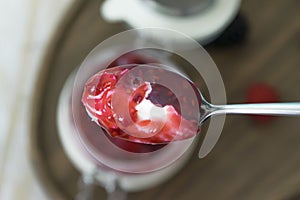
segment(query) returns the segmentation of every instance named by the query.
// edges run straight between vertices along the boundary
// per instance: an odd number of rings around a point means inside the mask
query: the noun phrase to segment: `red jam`
[[[187,96],[176,97],[172,91],[166,87],[159,84],[147,82],[141,83],[139,87],[135,88],[132,93],[128,93],[125,87],[119,86],[118,90],[116,86],[121,78],[137,66],[132,64],[130,67],[113,67],[100,72],[91,77],[87,82],[83,93],[82,100],[88,114],[99,126],[103,127],[112,138],[116,138],[132,142],[132,143],[153,144],[157,145],[166,143],[177,140],[183,140],[195,136],[199,130],[198,122],[194,116],[198,115],[192,112],[200,104],[198,97],[197,102]],[[115,110],[129,113],[131,119],[123,119],[119,122],[119,113],[115,113]],[[176,79],[176,85],[182,88],[187,80],[179,75],[177,76],[182,78]],[[112,106],[112,96],[117,93],[118,98]],[[155,110],[156,114],[149,114],[151,108]],[[160,70],[161,77],[164,77],[164,70]],[[180,110],[188,111],[182,116]],[[182,105],[178,102],[186,102]],[[126,122],[131,120],[131,124]],[[116,143],[122,143],[120,140]],[[128,142],[125,146],[128,146]],[[180,82],[181,80],[185,82]]]

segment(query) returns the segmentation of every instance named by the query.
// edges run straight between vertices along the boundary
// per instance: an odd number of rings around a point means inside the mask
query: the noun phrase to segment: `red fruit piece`
[[[146,82],[139,87],[132,93],[127,93],[129,92],[120,85],[116,93],[116,85],[119,79],[135,67],[134,65],[128,68],[118,67],[107,69],[97,74],[90,78],[86,85],[83,93],[82,100],[88,114],[97,124],[106,129],[110,136],[137,143],[150,144],[158,144],[170,142],[174,140],[181,140],[193,137],[198,133],[199,129],[197,120],[190,119],[186,119],[180,115],[178,102],[174,94],[166,88],[157,84]],[[141,117],[138,107],[142,101],[146,103],[143,109],[154,108],[163,114],[163,117],[159,116],[145,115]],[[195,106],[199,106],[200,101],[196,105],[195,102],[187,102],[190,98],[180,97],[185,99],[185,105],[182,106],[186,109],[194,110]],[[120,126],[118,114],[130,111],[130,119],[122,119],[121,123],[124,127]],[[117,94],[116,102],[113,105],[118,108],[118,113],[115,113],[116,108],[112,107],[112,95]],[[134,123],[128,125],[128,120]],[[149,137],[144,137],[146,134],[150,134]],[[178,86],[182,85],[177,80]],[[163,95],[158,95],[160,90]],[[153,135],[152,130],[156,130]],[[128,130],[131,134],[128,135]],[[120,144],[119,140],[117,143]]]
[[[85,86],[82,98],[82,101],[85,107],[87,112],[92,119],[94,121],[100,125],[112,129],[116,129],[118,128],[113,117],[113,113],[111,103],[112,92],[117,82],[121,76],[129,70],[128,68],[119,67],[117,68],[111,68],[111,69],[99,72],[89,79]]]
[[[260,82],[252,84],[252,85],[247,89],[246,98],[247,103],[268,103],[279,102],[280,99],[278,94],[275,88],[270,85],[266,83]],[[271,120],[275,118],[274,116],[260,115],[251,115],[252,118],[256,121],[262,123],[270,122]]]

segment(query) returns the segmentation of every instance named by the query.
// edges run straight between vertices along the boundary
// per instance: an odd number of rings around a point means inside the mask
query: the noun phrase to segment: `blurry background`
[[[105,24],[99,17],[99,1],[73,0],[0,0],[1,15],[0,62],[0,199],[45,199],[46,195],[42,192],[42,188],[56,194],[60,197],[70,196],[76,193],[78,172],[73,168],[64,154],[57,138],[55,119],[55,102],[66,77],[82,60],[92,48],[112,33],[128,28],[125,24],[111,25]],[[242,199],[299,199],[300,177],[300,151],[299,118],[277,118],[269,123],[255,122],[248,117],[230,116],[226,120],[222,136],[211,154],[199,161],[196,153],[185,168],[168,182],[149,190],[130,195],[130,199],[199,199]],[[300,101],[300,95],[298,87],[300,83],[300,38],[300,5],[299,1],[265,0],[242,1],[241,13],[247,19],[250,29],[244,42],[236,44],[222,45],[213,44],[205,47],[216,63],[223,77],[229,102],[233,103],[246,101],[245,97],[249,86],[259,82],[270,85],[279,94],[282,101]],[[35,139],[41,143],[34,147],[38,155],[45,158],[36,161],[34,166],[43,172],[43,181],[38,184],[29,159],[28,146],[28,139]],[[56,36],[57,40],[50,40],[56,30],[55,28],[65,12],[75,1],[79,2],[67,21]],[[43,91],[43,98],[35,111],[31,105],[35,86],[41,83],[47,83]],[[41,64],[50,41],[54,42],[55,51],[48,53],[48,62],[43,61],[47,73],[43,80],[39,82]],[[28,116],[29,112],[38,112],[38,123],[34,131],[30,129]],[[103,198],[101,191],[99,196]]]
[[[31,109],[29,105],[32,98],[32,88],[35,83],[38,70],[43,55],[58,22],[73,0],[0,0],[0,6],[1,10],[0,15],[0,110],[0,199],[4,200],[19,199],[44,199],[40,187],[34,179],[30,166],[29,160],[27,143],[28,139],[28,120],[27,116]]]

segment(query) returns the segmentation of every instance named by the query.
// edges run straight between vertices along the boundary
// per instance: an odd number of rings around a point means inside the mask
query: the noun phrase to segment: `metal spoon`
[[[300,116],[300,102],[280,103],[237,104],[229,105],[214,105],[208,102],[202,95],[200,90],[186,77],[176,71],[170,69],[166,66],[146,65],[126,65],[118,67],[110,69],[111,73],[121,71],[126,72],[119,78],[114,87],[111,99],[111,104],[113,108],[114,118],[117,125],[124,132],[120,132],[119,135],[122,139],[137,143],[150,144],[165,144],[173,140],[179,140],[188,138],[187,136],[175,139],[168,136],[171,134],[164,132],[159,132],[164,126],[164,124],[156,125],[149,125],[149,129],[158,131],[147,132],[148,129],[141,129],[132,119],[128,110],[124,108],[124,102],[129,102],[132,94],[135,93],[136,88],[143,86],[146,82],[164,86],[174,93],[174,96],[180,98],[179,104],[182,104],[182,108],[188,108],[181,110],[188,113],[181,113],[182,116],[188,116],[192,119],[199,121],[199,125],[212,116],[226,114],[242,114],[271,115]],[[95,94],[87,89],[83,96],[83,101],[86,105],[91,107],[98,104],[93,102],[99,98],[101,99],[101,95],[92,96]],[[192,136],[191,132],[195,131],[194,135],[197,134],[198,128],[194,127],[189,129],[189,132],[183,131],[181,129],[173,134],[183,135],[188,132],[188,136]],[[87,84],[90,85],[97,84],[98,76],[102,76],[102,73],[99,73],[90,80],[93,80]],[[96,110],[93,114],[89,111],[93,109],[87,109],[89,115],[97,121]],[[157,110],[150,108],[150,111],[144,112],[146,116],[149,115],[154,114]],[[167,96],[157,95],[154,97],[160,104],[159,98],[168,98]],[[159,116],[163,112],[159,112],[154,115]],[[150,105],[143,105],[144,110]],[[199,102],[199,107],[195,106],[197,101]],[[169,100],[171,101],[172,97],[169,96]],[[151,137],[151,141],[147,139]],[[157,90],[162,92],[164,90]],[[101,127],[103,125],[98,123]],[[171,106],[173,104],[169,102]],[[192,106],[189,106],[189,102]],[[119,97],[121,93],[121,98]]]
[[[291,102],[269,103],[265,103],[243,104],[238,104],[218,105],[214,105],[208,102],[203,96],[199,91],[199,93],[201,98],[200,117],[199,123],[200,125],[206,120],[211,117],[216,115],[229,114],[250,114],[261,115],[284,116],[300,116],[300,102]]]

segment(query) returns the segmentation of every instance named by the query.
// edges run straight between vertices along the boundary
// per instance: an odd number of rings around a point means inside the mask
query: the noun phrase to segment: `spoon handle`
[[[275,115],[296,116],[300,116],[300,102],[288,102],[286,103],[268,103],[246,104],[240,104],[218,105],[211,105],[212,112],[211,115],[228,114],[245,114],[266,115]]]

